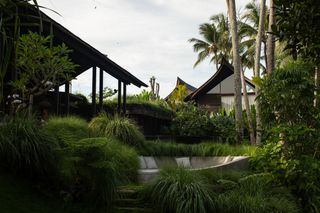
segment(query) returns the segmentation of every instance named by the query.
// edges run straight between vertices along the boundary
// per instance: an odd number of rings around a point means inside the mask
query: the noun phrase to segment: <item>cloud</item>
[[[192,37],[199,37],[198,32],[198,28],[199,24],[207,22],[212,14],[226,13],[226,1],[202,0],[100,0],[38,0],[39,4],[46,6],[60,13],[63,16],[58,16],[48,11],[44,11],[72,32],[103,53],[107,54],[111,59],[143,81],[148,84],[150,76],[155,76],[160,84],[160,95],[164,97],[169,94],[175,85],[176,77],[179,76],[187,82],[195,86],[199,86],[207,80],[214,72],[214,65],[206,61],[193,70],[193,65],[196,59],[196,53],[193,52],[191,44],[186,41]],[[73,83],[73,91],[80,91],[86,94],[91,93],[91,73],[90,70],[77,77],[79,79]],[[117,80],[109,77],[105,77],[105,84],[113,88],[117,88]],[[141,89],[129,85],[128,90],[129,94],[141,91]],[[248,0],[237,0],[238,9],[248,2]]]

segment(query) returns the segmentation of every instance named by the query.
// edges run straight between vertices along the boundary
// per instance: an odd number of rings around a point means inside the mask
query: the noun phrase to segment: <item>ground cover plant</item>
[[[143,147],[140,149],[138,149],[139,154],[149,156],[226,156],[230,155],[235,156],[239,156],[243,155],[248,156],[253,156],[255,152],[256,147],[248,145],[235,145],[223,144],[210,141],[205,141],[199,144],[182,144],[176,143],[172,141],[166,141],[157,140],[153,141],[145,141]]]

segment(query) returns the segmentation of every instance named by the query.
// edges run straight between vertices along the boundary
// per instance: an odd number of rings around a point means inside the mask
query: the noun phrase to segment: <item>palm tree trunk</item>
[[[260,3],[260,11],[259,24],[258,33],[256,38],[256,42],[255,61],[254,74],[256,78],[260,78],[260,62],[261,48],[262,34],[264,30],[264,18],[263,18],[265,14],[265,4],[266,0],[261,0]],[[256,143],[257,145],[261,144],[262,136],[262,130],[261,111],[261,106],[259,100],[256,99],[256,125],[257,123]],[[256,97],[260,95],[260,89],[256,84],[255,89]]]
[[[235,0],[227,0],[228,12],[229,17],[230,21],[231,31],[232,40],[233,62],[234,71],[235,95],[235,115],[236,125],[237,137],[236,139],[238,143],[241,143],[242,139],[242,112],[241,81],[240,59],[239,50],[239,46],[238,33],[237,26],[236,9]]]
[[[269,35],[268,33],[267,44],[267,63],[266,70],[269,75],[275,67],[275,36],[271,33],[272,31],[272,25],[276,24],[275,23],[275,16],[274,5],[274,1],[272,0],[270,0],[269,20],[268,29]]]
[[[249,130],[250,140],[251,145],[255,145],[256,141],[255,140],[255,135],[253,125],[253,120],[251,116],[251,113],[249,101],[247,93],[246,83],[244,73],[244,69],[241,73],[242,86],[243,90],[243,94],[245,105],[247,117]]]
[[[315,95],[314,100],[314,106],[316,109],[319,105],[319,100],[318,96],[319,96],[318,92],[319,88],[319,80],[320,76],[319,72],[318,67],[315,67],[315,73],[314,80],[315,86],[314,97]]]

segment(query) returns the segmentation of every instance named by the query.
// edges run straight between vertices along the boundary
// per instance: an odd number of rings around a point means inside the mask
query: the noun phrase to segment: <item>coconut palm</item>
[[[211,57],[210,62],[214,62],[216,65],[216,69],[218,69],[219,62],[222,56],[229,58],[231,47],[231,43],[227,17],[223,14],[219,14],[211,17],[210,19],[210,23],[205,23],[200,25],[199,29],[199,33],[203,38],[203,40],[195,38],[191,38],[188,42],[193,43],[193,48],[195,52],[199,52],[197,61],[195,62],[194,67],[195,67],[200,63],[206,59],[206,58]]]
[[[239,144],[242,140],[242,113],[241,82],[241,67],[240,56],[239,51],[240,53],[238,34],[236,12],[236,7],[235,0],[227,0],[228,12],[228,13],[230,20],[230,24],[232,40],[233,64],[234,69],[235,95],[235,115],[236,125],[237,137],[236,139]]]
[[[258,29],[260,17],[259,3],[258,5],[255,0],[251,0],[253,1],[249,3],[245,6],[245,11],[246,11],[242,17],[241,16],[241,21],[239,25],[239,34],[242,39],[241,44],[242,46],[246,46],[249,50],[250,48],[255,50],[256,45],[256,37],[258,33]],[[266,52],[267,48],[267,38],[266,34],[265,29],[268,29],[268,13],[265,13],[263,17],[264,22],[263,23],[263,30],[261,38],[261,41],[263,45],[263,49],[264,55],[261,59],[265,59],[265,63],[267,63],[267,56]],[[249,53],[253,53],[253,56],[255,51],[249,51]],[[268,9],[266,6],[265,10],[268,11]],[[264,66],[261,68],[265,69]]]

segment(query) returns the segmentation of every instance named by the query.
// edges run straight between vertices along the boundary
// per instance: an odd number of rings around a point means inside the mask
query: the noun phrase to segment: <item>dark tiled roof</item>
[[[233,66],[225,59],[221,59],[221,64],[219,68],[215,74],[202,85],[196,90],[185,98],[186,101],[195,99],[202,95],[206,94],[208,92],[216,86],[221,82],[233,74],[234,74]],[[247,83],[254,88],[255,87],[253,83],[247,78],[245,78]]]

